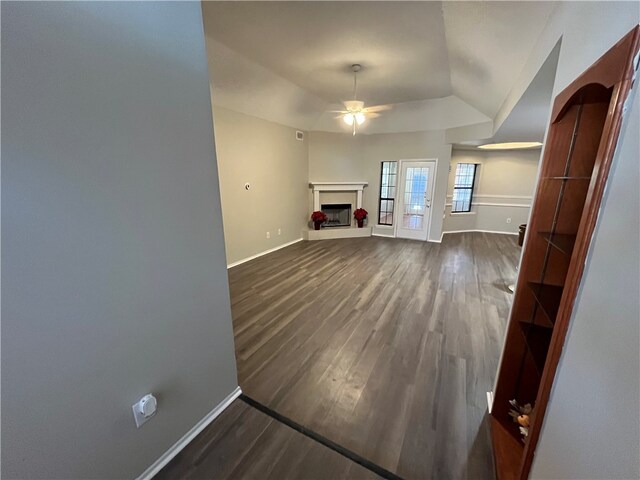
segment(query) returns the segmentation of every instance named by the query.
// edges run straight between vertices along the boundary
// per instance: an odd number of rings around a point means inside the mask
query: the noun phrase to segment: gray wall
[[[308,178],[308,137],[302,141],[296,140],[296,129],[215,106],[214,111],[216,145],[228,265],[302,238],[302,229],[307,227],[310,212],[307,212]],[[245,183],[250,183],[250,190],[244,188]],[[270,238],[266,239],[266,232],[270,232]]]
[[[237,386],[206,59],[199,3],[4,3],[2,7],[2,470],[2,478],[135,478],[233,390]],[[130,406],[148,391],[158,395],[158,415],[140,429],[135,427]]]
[[[444,232],[476,230],[510,233],[517,233],[520,224],[527,223],[536,183],[541,150],[530,150],[491,152],[460,150],[453,150],[448,181],[446,215],[444,222]],[[469,213],[451,213],[451,206],[455,174],[458,163],[473,163],[478,165],[471,210]],[[511,218],[511,223],[507,223],[507,218]]]
[[[451,155],[451,145],[445,143],[443,130],[405,133],[365,135],[355,135],[338,133],[310,132],[309,161],[309,180],[314,181],[366,181],[370,184],[364,191],[364,207],[369,213],[369,225],[374,225],[374,234],[393,235],[393,228],[377,226],[381,161],[420,159],[438,159],[432,206],[432,213],[429,240],[439,241],[441,237],[446,195],[448,171]],[[309,200],[311,209],[312,204],[310,195]]]
[[[434,183],[434,191],[431,205],[431,221],[428,240],[440,241],[442,234],[442,229],[445,205],[448,172],[451,155],[451,145],[445,143],[445,131],[410,132],[404,133],[367,135],[363,153],[371,190],[376,203],[373,212],[373,219],[378,219],[378,197],[380,186],[380,167],[382,160],[437,159],[437,165]],[[378,227],[373,231],[386,234],[385,230]]]

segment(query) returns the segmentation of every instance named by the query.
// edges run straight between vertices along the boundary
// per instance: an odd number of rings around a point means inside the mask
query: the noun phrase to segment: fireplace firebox
[[[325,213],[328,218],[323,227],[347,227],[351,226],[351,204],[321,204],[321,211]]]

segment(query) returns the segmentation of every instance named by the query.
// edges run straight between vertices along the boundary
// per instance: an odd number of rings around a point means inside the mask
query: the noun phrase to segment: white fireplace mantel
[[[357,195],[356,208],[362,208],[363,192],[364,188],[368,185],[368,182],[310,182],[309,186],[313,189],[314,207],[314,211],[319,211],[321,207],[320,200],[320,192],[326,192],[347,191],[356,192]]]

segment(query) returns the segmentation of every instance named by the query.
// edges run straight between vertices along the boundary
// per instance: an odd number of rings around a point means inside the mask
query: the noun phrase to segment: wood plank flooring
[[[484,392],[492,388],[511,299],[506,285],[513,282],[520,251],[513,236],[480,233],[446,234],[441,244],[375,237],[299,243],[229,270],[239,381],[245,395],[405,479],[494,479]],[[180,478],[333,479],[377,478],[373,473],[243,403],[238,400],[159,474],[158,479]]]
[[[411,479],[494,478],[486,416],[486,391],[492,387],[511,300],[507,285],[513,281],[520,251],[513,236],[480,233],[446,234],[441,244],[375,237],[369,238],[302,242],[229,270],[233,317],[240,385],[245,393],[261,403],[404,478]]]
[[[236,400],[184,450],[153,478],[157,480],[196,479],[235,479],[280,480],[284,479],[335,480],[349,479],[382,480],[377,475],[337,453],[251,407],[240,400]]]

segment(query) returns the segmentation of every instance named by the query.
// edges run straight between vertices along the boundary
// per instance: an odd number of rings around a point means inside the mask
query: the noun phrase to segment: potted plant
[[[311,220],[313,221],[315,230],[320,230],[320,227],[322,223],[326,222],[328,218],[326,214],[324,212],[320,211],[314,211],[311,215]]]
[[[359,208],[354,211],[354,216],[357,221],[358,227],[359,228],[363,228],[364,222],[364,221],[367,217],[368,213],[365,209],[361,208]]]

